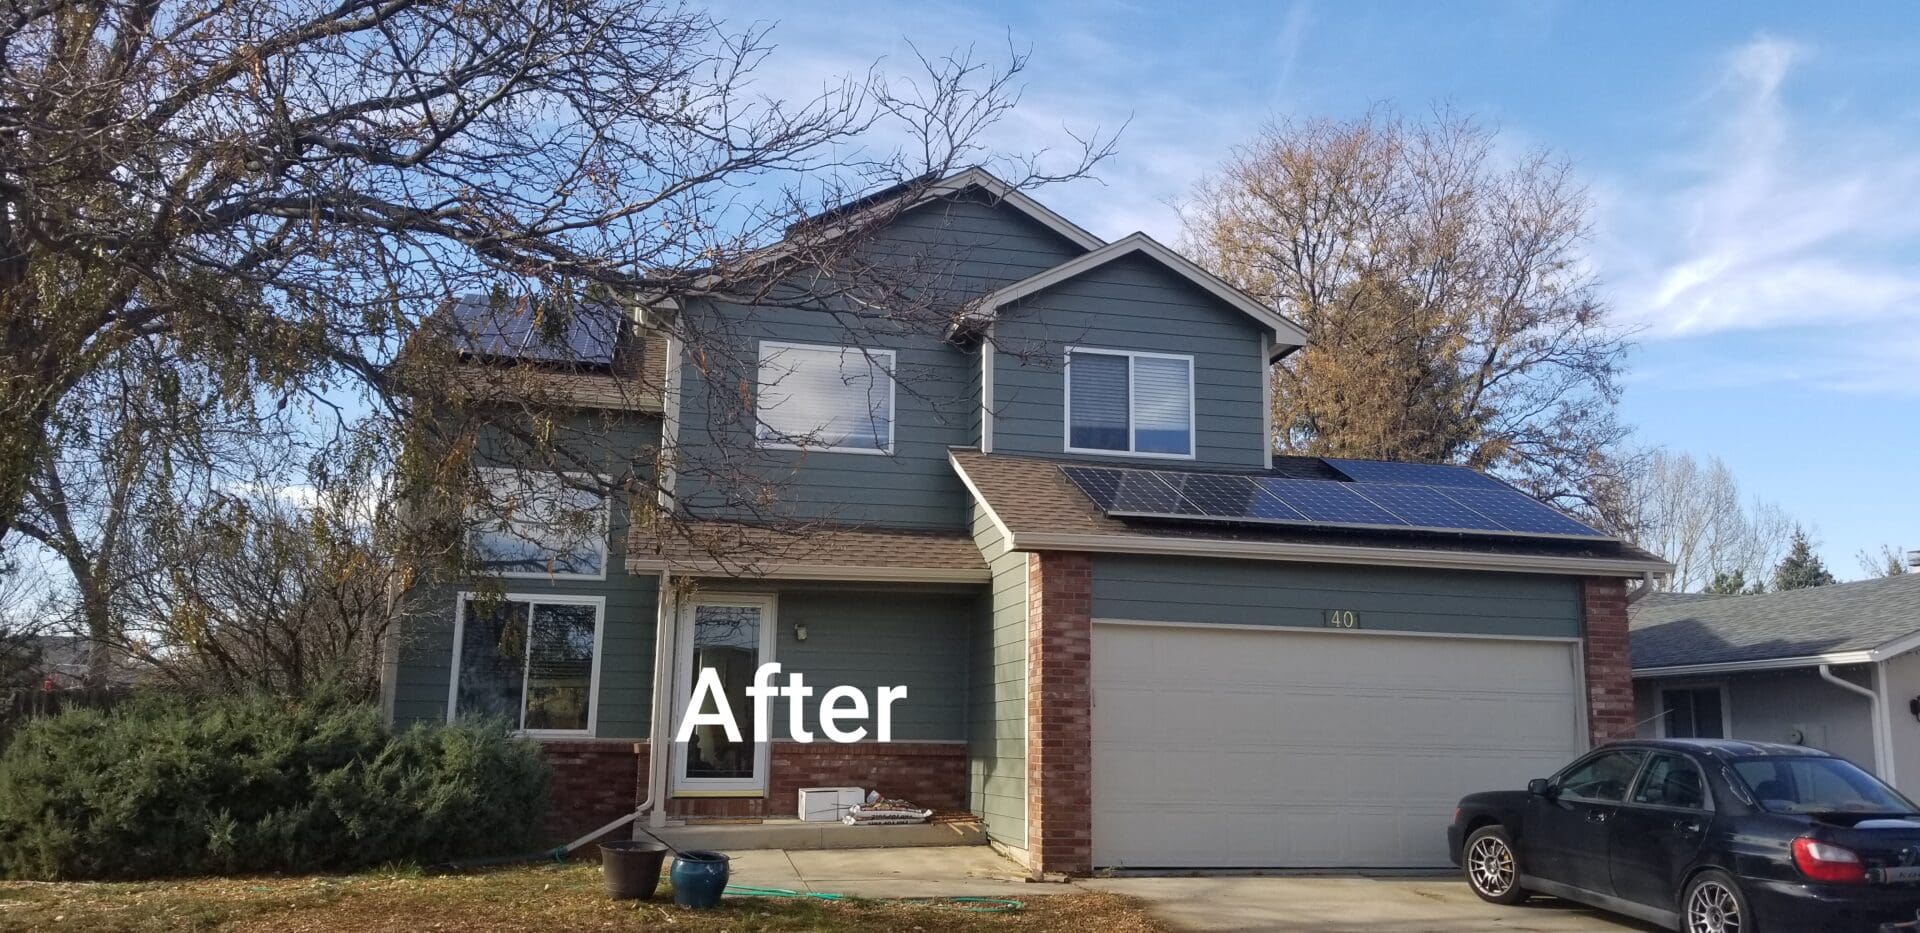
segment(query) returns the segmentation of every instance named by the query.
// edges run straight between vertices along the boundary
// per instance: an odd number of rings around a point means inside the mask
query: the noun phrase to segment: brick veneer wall
[[[723,798],[674,798],[668,805],[668,814],[678,817],[789,818],[797,816],[798,790],[804,787],[831,786],[856,786],[906,800],[937,811],[964,812],[968,805],[967,746],[963,743],[907,742],[838,744],[828,741],[805,742],[774,742],[769,758],[769,791],[766,797]]]
[[[1091,571],[1089,558],[1083,553],[1045,552],[1028,554],[1029,639],[1027,768],[1029,824],[1027,833],[1029,868],[1041,872],[1079,874],[1091,871]]]
[[[1631,737],[1636,719],[1632,684],[1626,590],[1626,581],[1618,578],[1587,578],[1582,581],[1585,675],[1591,741],[1596,745],[1612,740]]]
[[[648,743],[627,741],[546,741],[539,745],[552,770],[550,803],[543,825],[543,835],[549,843],[558,844],[570,841],[632,811],[644,798],[648,756]]]

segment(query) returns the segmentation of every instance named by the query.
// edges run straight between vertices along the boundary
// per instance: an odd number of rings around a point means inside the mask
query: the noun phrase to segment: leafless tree
[[[1509,163],[1494,156],[1496,133],[1462,116],[1443,112],[1426,122],[1410,122],[1383,108],[1351,121],[1281,122],[1269,125],[1198,185],[1185,207],[1185,242],[1213,271],[1303,323],[1315,339],[1274,373],[1277,445],[1288,452],[1462,463],[1499,472],[1539,495],[1607,522],[1622,469],[1613,452],[1626,433],[1613,414],[1626,342],[1620,329],[1610,324],[1585,257],[1589,202],[1564,159],[1539,151]]]
[[[646,0],[304,0],[235,4],[186,0],[54,0],[0,10],[0,338],[0,548],[31,538],[63,559],[88,630],[104,637],[128,625],[109,609],[125,581],[153,579],[155,555],[127,547],[131,526],[164,527],[162,505],[218,524],[258,445],[228,446],[232,433],[317,454],[351,448],[385,461],[391,495],[409,503],[407,560],[460,562],[463,521],[494,492],[477,474],[484,459],[554,472],[647,511],[668,473],[732,491],[731,515],[777,501],[751,451],[686,452],[633,441],[617,404],[583,412],[569,374],[474,366],[435,324],[452,298],[478,294],[563,332],[586,305],[609,306],[679,346],[696,369],[714,362],[713,409],[743,417],[739,386],[719,362],[736,340],[727,323],[670,311],[716,300],[827,312],[862,346],[861,334],[942,331],[960,312],[960,293],[942,286],[943,258],[872,247],[915,190],[964,165],[989,161],[1018,187],[1082,175],[1110,151],[1111,138],[1092,134],[1063,154],[991,159],[981,135],[1016,103],[1025,54],[919,56],[906,74],[875,69],[816,87],[770,87],[762,71],[774,51],[767,26],[728,27],[694,5]],[[612,392],[659,398],[661,370],[639,366],[612,381]],[[240,593],[208,594],[209,582],[168,578],[169,598],[237,605]],[[827,213],[856,194],[892,188],[910,196]],[[278,560],[264,538],[234,555]],[[689,515],[660,509],[664,535]],[[103,423],[89,406],[120,392]],[[171,635],[149,649],[180,651]]]
[[[1732,471],[1716,457],[1702,464],[1689,454],[1658,450],[1648,455],[1630,483],[1627,500],[1629,532],[1636,543],[1673,562],[1676,569],[1667,585],[1676,591],[1697,592],[1736,578],[1750,583],[1768,580],[1797,526],[1778,505],[1744,496]]]
[[[1909,566],[1901,549],[1891,545],[1883,545],[1876,551],[1863,549],[1855,555],[1863,574],[1871,578],[1884,578],[1900,576],[1914,572]]]

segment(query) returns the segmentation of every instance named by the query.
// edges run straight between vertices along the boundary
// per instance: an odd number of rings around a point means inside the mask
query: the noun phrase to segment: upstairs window
[[[895,388],[894,351],[767,342],[762,342],[759,361],[756,417],[758,441],[769,447],[852,453],[891,453],[893,448]]]
[[[506,577],[605,579],[607,551],[608,513],[606,498],[594,490],[578,488],[566,475],[513,469],[486,469],[481,474],[489,489],[487,501],[475,507],[469,541],[472,558],[483,571]]]
[[[1186,458],[1193,457],[1193,357],[1143,352],[1069,348],[1066,369],[1067,452],[1109,453]]]

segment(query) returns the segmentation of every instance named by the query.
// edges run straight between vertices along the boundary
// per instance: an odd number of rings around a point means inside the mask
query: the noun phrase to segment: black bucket
[[[668,852],[668,848],[660,843],[634,840],[604,843],[600,846],[606,890],[610,898],[618,900],[649,899],[658,886],[665,857]]]

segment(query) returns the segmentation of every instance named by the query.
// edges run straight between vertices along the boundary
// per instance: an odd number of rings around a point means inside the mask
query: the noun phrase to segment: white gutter
[[[1876,665],[1873,672],[1874,690],[1864,687],[1839,677],[1832,672],[1830,664],[1822,663],[1818,668],[1819,677],[1850,692],[1866,697],[1869,701],[1875,760],[1874,772],[1883,780],[1891,784],[1894,779],[1892,771],[1892,755],[1889,747],[1886,717],[1883,713],[1881,690],[1884,686],[1884,673],[1880,666]]]
[[[1189,537],[1097,534],[1023,533],[1009,538],[1009,550],[1059,550],[1374,565],[1530,573],[1635,577],[1655,568],[1667,570],[1668,564],[1651,565],[1644,560],[1430,550],[1300,543],[1193,538]]]
[[[1873,663],[1877,660],[1869,650],[1825,655],[1669,666],[1632,669],[1633,678],[1643,679],[1774,670],[1821,666],[1836,664],[1844,665]]]

